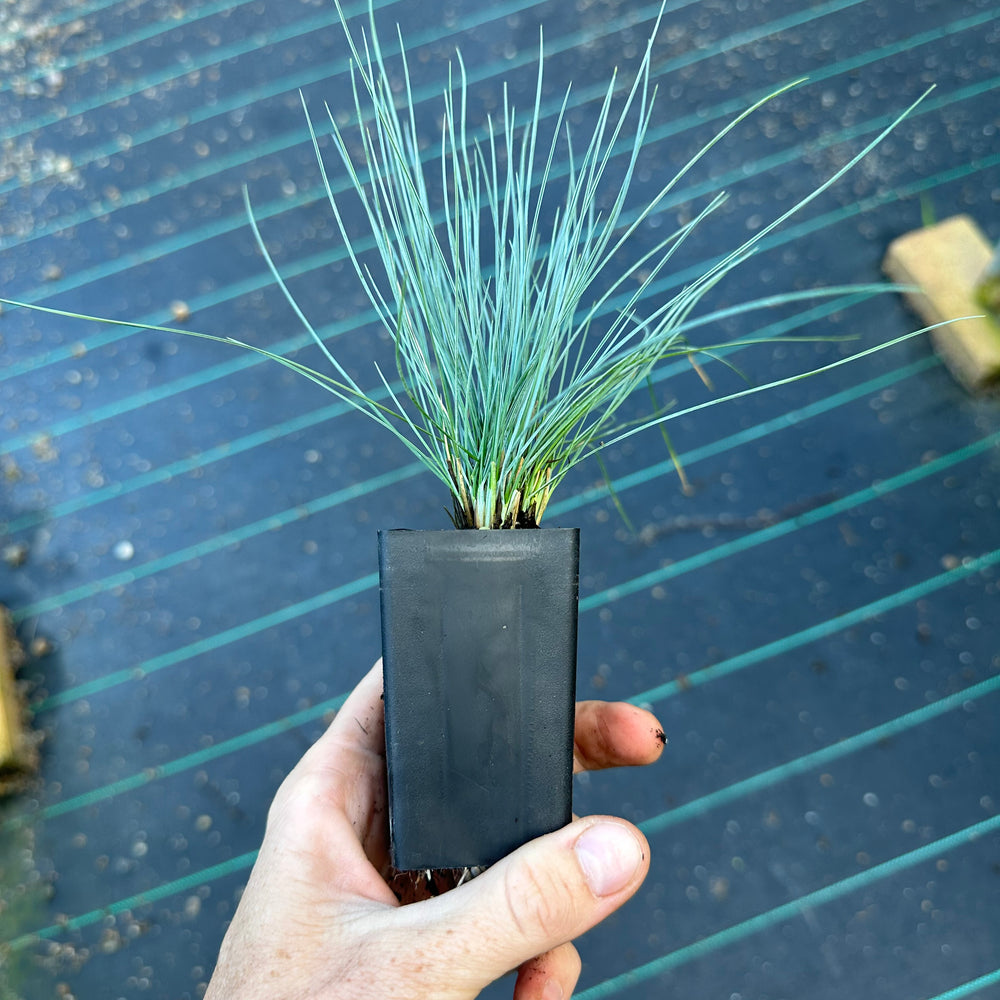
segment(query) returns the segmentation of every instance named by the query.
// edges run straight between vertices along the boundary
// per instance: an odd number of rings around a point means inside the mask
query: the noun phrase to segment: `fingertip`
[[[622,707],[622,715],[627,721],[627,738],[623,732],[622,743],[631,753],[631,763],[638,765],[654,763],[661,757],[666,746],[669,741],[663,726],[655,715],[647,709],[628,703],[619,703]]]
[[[626,821],[610,817],[596,817],[584,830],[574,844],[574,851],[588,887],[598,897],[604,898],[634,892],[645,878],[649,865],[649,844],[639,829]]]
[[[665,731],[657,716],[647,709],[628,703],[633,712],[632,725],[636,731],[641,730],[643,739],[637,744],[637,753],[644,755],[641,759],[637,759],[636,763],[653,763],[661,757],[669,741]]]
[[[577,709],[575,735],[575,770],[599,770],[613,767],[644,765],[658,761],[666,741],[666,736],[657,718],[647,710],[626,702],[607,702],[592,701],[580,703]]]
[[[569,1000],[576,986],[583,965],[578,952],[573,943],[567,942],[524,963],[518,970],[512,1000]]]

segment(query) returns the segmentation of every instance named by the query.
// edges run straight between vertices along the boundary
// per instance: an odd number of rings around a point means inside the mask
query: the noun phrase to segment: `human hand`
[[[378,662],[347,700],[330,726],[283,782],[271,806],[261,850],[223,945],[205,1000],[470,1000],[491,982],[516,967],[515,1000],[557,1000],[570,997],[580,971],[580,958],[571,942],[627,901],[645,878],[649,864],[649,846],[640,831],[622,819],[596,816],[577,820],[562,829],[528,843],[475,878],[444,894],[402,906],[389,884],[398,884],[389,865],[381,666]],[[575,772],[655,761],[666,742],[654,716],[630,704],[589,701],[576,705]]]

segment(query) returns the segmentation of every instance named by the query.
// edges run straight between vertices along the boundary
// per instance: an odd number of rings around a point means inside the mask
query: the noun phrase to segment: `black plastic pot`
[[[391,531],[379,533],[387,756],[393,865],[400,870],[455,868],[489,865],[530,839],[563,826],[571,820],[571,805],[578,587],[578,531],[574,529]]]

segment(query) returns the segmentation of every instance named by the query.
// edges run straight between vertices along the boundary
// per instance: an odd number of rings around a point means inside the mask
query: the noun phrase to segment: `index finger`
[[[574,773],[615,767],[651,764],[659,758],[667,741],[660,723],[652,713],[625,702],[584,701],[577,704],[574,746]]]

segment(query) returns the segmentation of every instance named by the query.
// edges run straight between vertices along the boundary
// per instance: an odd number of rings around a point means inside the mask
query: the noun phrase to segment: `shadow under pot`
[[[579,529],[518,529],[512,530],[380,531],[379,554],[387,758],[392,862],[398,870],[462,868],[490,865],[529,840],[564,826],[571,820],[578,598]]]

